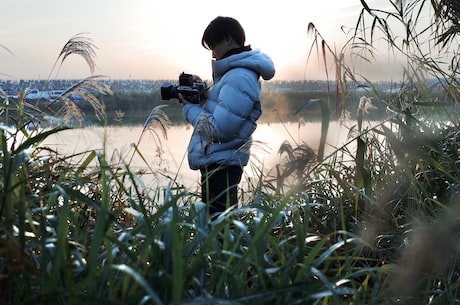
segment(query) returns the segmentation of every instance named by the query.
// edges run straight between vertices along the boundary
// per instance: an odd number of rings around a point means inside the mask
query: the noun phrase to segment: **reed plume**
[[[209,120],[209,118],[203,113],[199,115],[195,129],[198,134],[200,135],[200,140],[205,139],[207,144],[208,143],[212,143],[216,141],[219,141],[219,137],[215,129],[215,128]],[[205,149],[205,145],[202,141],[201,143],[202,149]]]
[[[88,65],[90,69],[91,75],[93,75],[96,69],[96,54],[95,50],[97,48],[90,38],[83,35],[86,33],[80,33],[70,38],[61,50],[52,68],[48,79],[50,79],[53,71],[55,70],[57,66],[61,67],[64,61],[71,55],[77,55],[81,56],[85,60]]]
[[[154,135],[157,143],[160,148],[161,146],[161,138],[156,129],[160,129],[164,139],[167,139],[167,129],[171,123],[166,113],[161,109],[168,105],[160,105],[153,108],[150,113],[143,126],[143,129],[136,144],[135,145],[135,149],[128,163],[128,167],[131,163],[137,149],[146,131],[151,131]]]

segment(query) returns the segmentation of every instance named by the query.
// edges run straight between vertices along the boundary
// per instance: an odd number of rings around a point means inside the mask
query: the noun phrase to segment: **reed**
[[[208,220],[205,205],[197,200],[197,196],[176,184],[176,177],[170,177],[171,184],[149,188],[143,182],[143,175],[158,174],[153,166],[142,172],[131,171],[129,160],[109,158],[106,151],[86,151],[64,156],[42,144],[47,137],[72,127],[65,123],[65,96],[84,89],[88,82],[84,81],[71,88],[51,105],[41,108],[30,105],[25,97],[14,102],[4,97],[1,113],[10,124],[1,126],[0,248],[0,298],[3,304],[335,304],[453,304],[459,301],[458,230],[459,205],[458,122],[453,95],[456,81],[442,83],[448,90],[445,101],[433,102],[429,87],[414,76],[406,81],[423,90],[402,90],[393,96],[383,95],[375,90],[374,99],[387,105],[387,118],[369,127],[364,123],[366,111],[372,111],[372,102],[363,100],[357,111],[357,120],[349,129],[349,141],[329,155],[324,155],[324,141],[317,150],[300,143],[286,142],[280,149],[281,161],[274,175],[263,173],[257,164],[252,164],[257,178],[249,179],[249,188],[240,195],[240,207],[230,208],[216,219]],[[373,31],[380,25],[389,39],[385,16],[410,16],[425,1],[413,1],[406,7],[399,1],[394,2],[395,9],[408,10],[405,14],[380,15],[383,11],[373,10],[363,0],[364,10],[374,18]],[[160,135],[166,136],[168,119],[157,107],[147,119],[143,132],[153,131],[161,146]],[[335,53],[336,76],[343,91],[353,70],[346,66],[345,56]],[[324,134],[342,101],[340,96],[335,96],[337,104],[320,101]],[[64,59],[72,54],[71,46],[91,57],[93,45],[84,39],[78,43],[66,44]],[[91,88],[109,95],[110,89],[97,85],[97,77],[90,77]],[[322,40],[323,60],[327,60],[326,51],[334,51]],[[94,110],[104,116],[104,107],[93,100]],[[441,72],[441,68],[431,61],[429,73]],[[40,128],[30,128],[30,123],[41,122]],[[448,120],[439,118],[445,113],[451,114]],[[409,62],[416,56],[406,53]],[[136,145],[133,153],[142,155]],[[364,39],[366,48],[373,45]]]

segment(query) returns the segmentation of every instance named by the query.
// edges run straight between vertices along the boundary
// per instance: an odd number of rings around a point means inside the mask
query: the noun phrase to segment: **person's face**
[[[225,40],[221,42],[217,44],[216,44],[212,50],[212,57],[216,59],[216,60],[220,60],[225,54],[227,51],[226,45],[226,41]]]
[[[218,60],[222,59],[225,54],[232,49],[235,48],[239,47],[230,36],[229,36],[221,42],[217,44],[216,44],[212,50],[212,57]]]

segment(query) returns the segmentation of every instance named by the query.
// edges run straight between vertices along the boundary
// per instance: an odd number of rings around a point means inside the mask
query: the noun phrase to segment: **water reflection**
[[[142,126],[131,126],[127,127],[95,127],[80,129],[67,130],[48,138],[44,144],[54,149],[61,155],[78,154],[86,151],[97,150],[105,153],[107,160],[114,162],[122,161],[130,165],[130,169],[134,171],[140,170],[153,171],[151,177],[156,176],[153,180],[145,183],[158,183],[161,179],[157,174],[163,174],[172,178],[187,187],[196,189],[199,181],[199,171],[193,171],[189,169],[187,159],[187,145],[193,129],[188,126],[171,126],[167,132],[167,138],[163,137],[162,132],[148,131],[142,134]],[[279,161],[278,149],[283,142],[288,140],[292,145],[306,143],[316,151],[318,147],[321,131],[321,123],[311,122],[310,123],[260,124],[255,132],[253,137],[254,141],[250,162],[253,166],[246,166],[243,182],[254,174],[251,168],[263,169],[264,173],[271,173],[273,168]],[[326,154],[342,144],[345,143],[349,129],[338,122],[331,122],[329,129],[326,147]],[[139,154],[135,152],[134,145],[138,146]],[[79,155],[75,157],[84,159]]]

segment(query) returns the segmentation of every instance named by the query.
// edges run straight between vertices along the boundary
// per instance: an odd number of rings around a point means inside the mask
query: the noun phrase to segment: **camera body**
[[[173,98],[178,99],[179,92],[185,99],[194,104],[198,104],[205,98],[205,94],[207,89],[206,83],[202,82],[193,82],[193,75],[182,72],[179,77],[179,84],[176,86],[168,82],[163,84],[161,87],[161,96],[162,100],[169,100]]]

